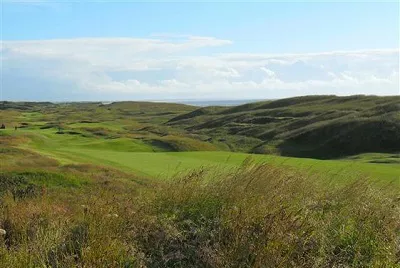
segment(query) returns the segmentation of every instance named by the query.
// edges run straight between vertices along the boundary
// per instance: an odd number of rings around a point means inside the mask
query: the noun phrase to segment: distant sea
[[[167,100],[132,100],[130,101],[135,101],[154,102],[175,103],[184,104],[202,107],[211,106],[233,106],[240,105],[244,104],[270,100],[271,99],[255,99],[233,100],[173,100],[169,99]],[[111,101],[76,101],[79,103],[85,103],[100,102],[105,105],[110,104],[114,102],[127,101],[125,100],[115,100]],[[65,104],[72,103],[75,101],[67,102],[69,101],[65,102],[59,101],[61,102],[53,102],[51,103]]]
[[[266,101],[266,99],[248,99],[244,100],[162,100],[158,102],[178,103],[190,105],[203,107],[208,106],[234,106],[249,103],[257,102],[262,101]]]

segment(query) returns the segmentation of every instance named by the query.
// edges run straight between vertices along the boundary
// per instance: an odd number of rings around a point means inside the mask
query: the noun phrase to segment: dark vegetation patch
[[[44,125],[39,128],[42,129],[49,129],[53,128],[58,129],[60,129],[64,126],[60,123],[53,122],[49,122]]]
[[[64,130],[55,132],[57,134],[61,134],[76,135],[82,135],[82,133],[80,132],[69,130]]]
[[[84,128],[80,128],[84,131],[95,136],[106,138],[116,138],[120,136],[108,128],[100,127],[82,127]]]
[[[389,164],[400,164],[400,161],[396,159],[384,159],[380,160],[379,159],[375,160],[370,160],[369,163],[374,163]]]
[[[175,152],[184,151],[213,151],[217,150],[216,146],[207,142],[199,140],[184,137],[174,136],[170,135],[172,136],[168,136],[146,140],[143,141],[150,143],[155,149],[155,151],[171,151]]]
[[[79,123],[99,123],[99,121],[86,120],[83,120],[79,121]]]
[[[23,122],[19,124],[21,125],[18,126],[18,128],[27,128],[31,125],[29,123]]]
[[[342,121],[337,121],[330,124],[322,125],[300,133],[288,139],[279,145],[280,150],[283,155],[306,156],[320,158],[332,158],[369,152],[396,152],[400,151],[400,125],[399,121],[394,121],[383,118],[373,118],[369,119]]]
[[[161,151],[177,151],[178,148],[169,142],[162,140],[157,139],[155,140],[149,140],[148,143],[149,143],[154,147]]]
[[[0,198],[6,194],[11,193],[14,200],[17,199],[27,198],[31,198],[39,195],[40,191],[40,187],[32,183],[24,176],[19,174],[7,173],[0,173]]]
[[[16,172],[15,174],[24,178],[34,185],[50,187],[79,187],[83,184],[85,184],[85,180],[82,178],[76,178],[72,175],[62,173],[55,171],[42,171],[28,171]]]
[[[400,152],[400,138],[399,128],[400,96],[382,97],[357,95],[348,97],[326,96],[306,96],[265,102],[251,103],[230,108],[223,108],[219,111],[209,111],[205,112],[200,109],[174,118],[169,123],[175,127],[181,127],[192,133],[204,134],[216,138],[222,135],[231,136],[240,135],[255,138],[261,141],[252,148],[246,148],[245,152],[275,153],[289,156],[323,158],[333,158],[368,152]],[[230,146],[231,149],[240,148],[236,146]],[[193,117],[197,120],[187,120]]]

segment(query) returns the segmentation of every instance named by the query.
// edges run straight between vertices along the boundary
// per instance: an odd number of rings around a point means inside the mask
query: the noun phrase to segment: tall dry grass
[[[2,195],[0,209],[0,226],[8,232],[0,238],[0,265],[4,267],[216,267],[397,267],[400,263],[400,206],[399,189],[394,185],[375,184],[363,178],[345,183],[335,183],[320,176],[320,178],[266,164],[254,164],[248,161],[241,167],[228,172],[215,169],[200,169],[184,175],[178,175],[173,180],[144,185],[134,184],[97,174],[90,184],[78,189],[49,189],[45,195],[16,199],[9,194]]]

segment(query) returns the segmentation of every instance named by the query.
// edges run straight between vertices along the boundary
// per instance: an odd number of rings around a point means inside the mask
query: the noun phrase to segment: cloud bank
[[[316,53],[288,54],[222,53],[225,48],[233,45],[232,41],[210,37],[183,35],[155,34],[148,38],[92,38],[22,41],[3,41],[1,45],[2,99],[17,100],[113,100],[140,99],[237,99],[276,98],[312,94],[332,94],[343,95],[360,94],[399,95],[399,49],[384,49],[349,51],[336,51]]]

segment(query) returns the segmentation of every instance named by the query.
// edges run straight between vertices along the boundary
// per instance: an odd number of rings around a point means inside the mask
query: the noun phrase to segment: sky
[[[185,100],[272,99],[303,95],[325,94],[346,95],[360,94],[387,95],[399,95],[399,50],[400,44],[399,3],[393,2],[279,2],[199,2],[67,1],[1,0],[1,39],[0,56],[1,85],[0,96],[3,100],[58,101],[163,100]]]

